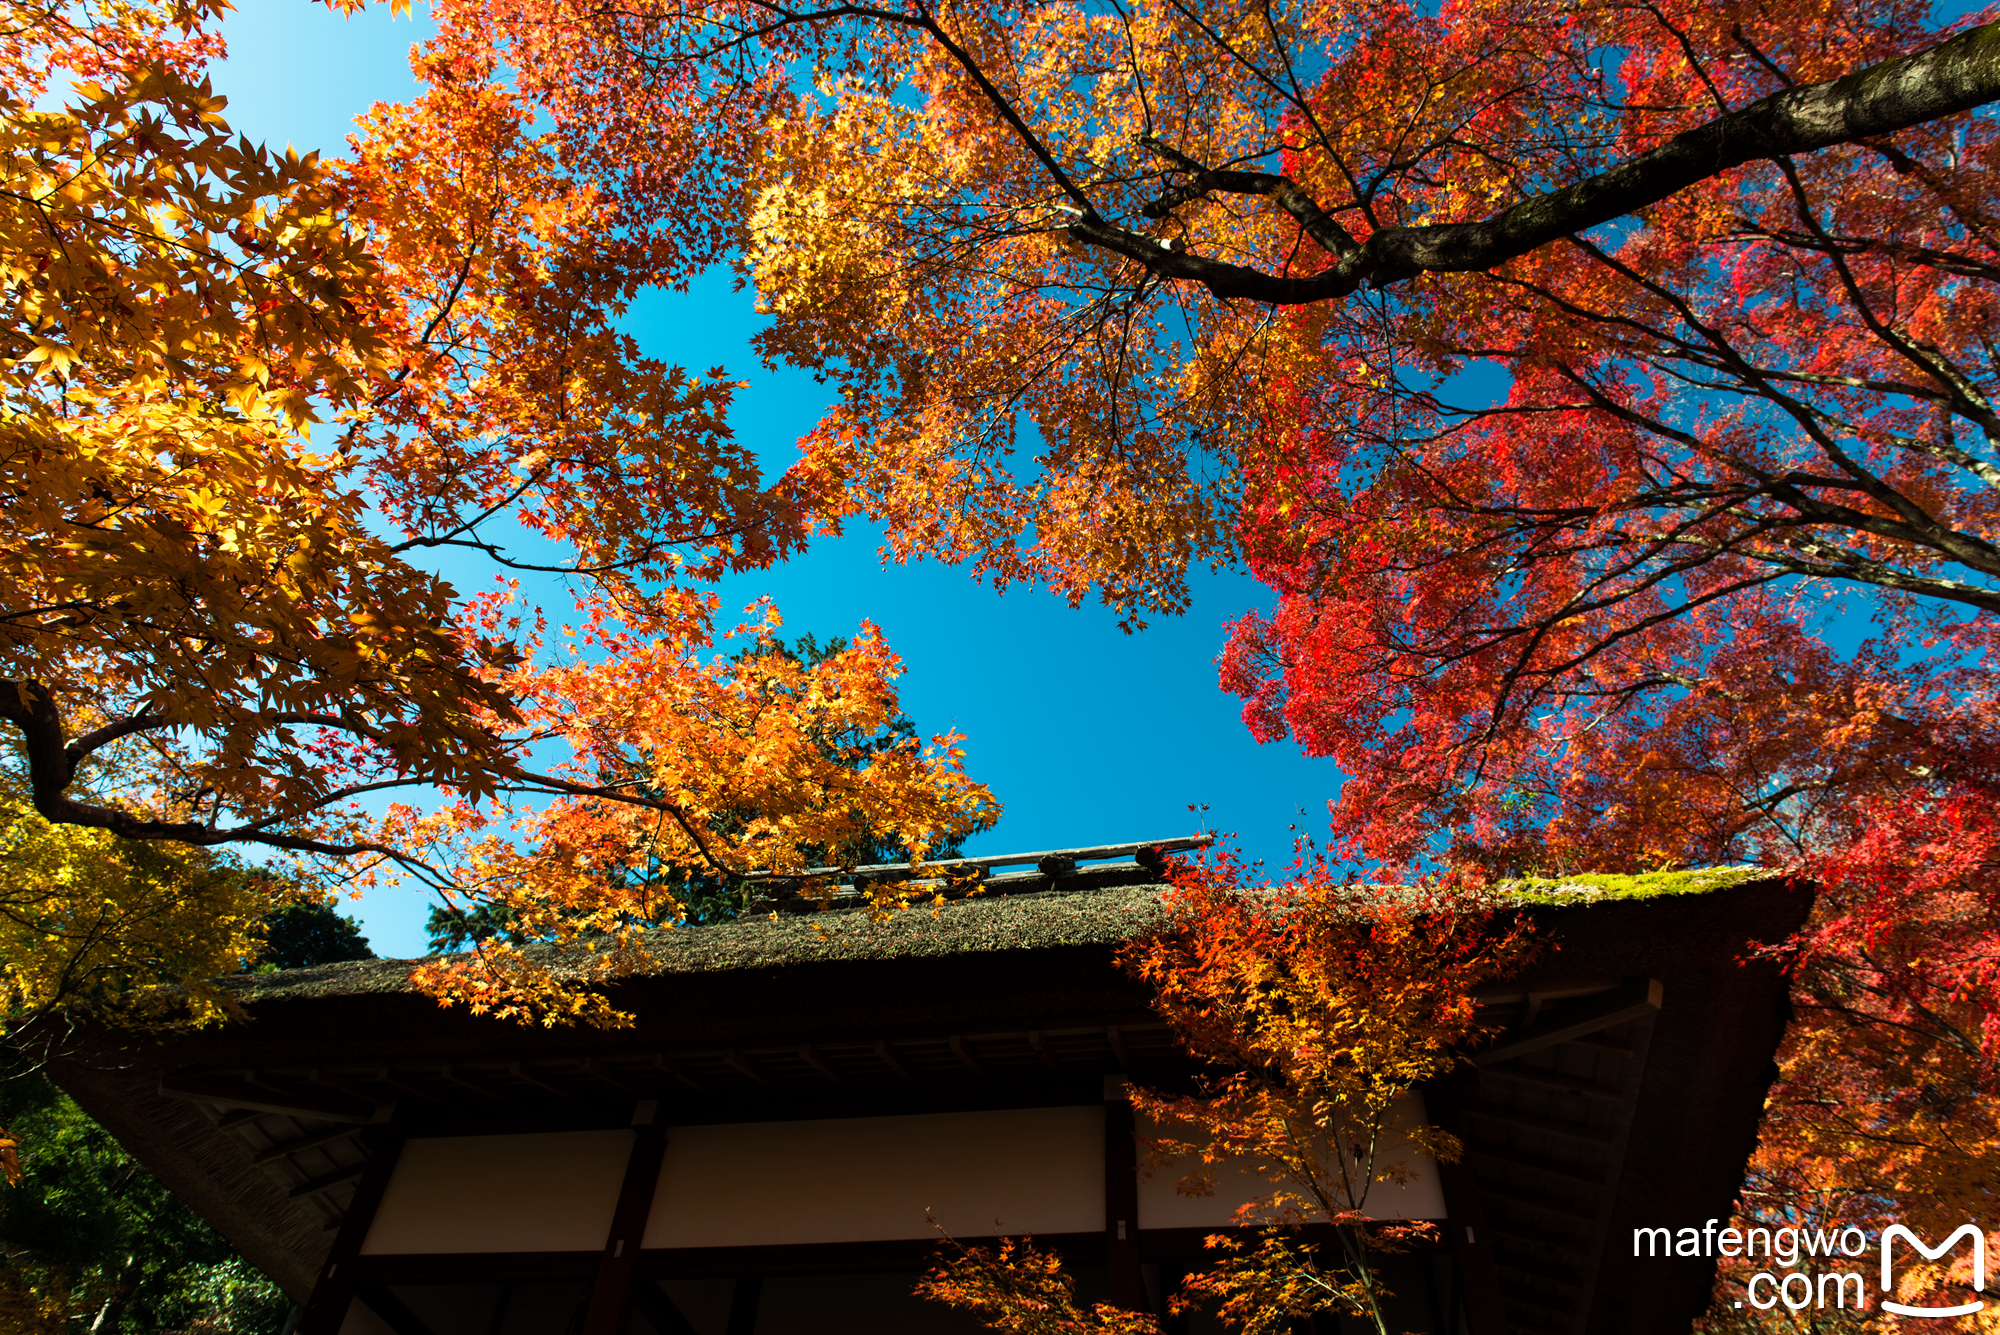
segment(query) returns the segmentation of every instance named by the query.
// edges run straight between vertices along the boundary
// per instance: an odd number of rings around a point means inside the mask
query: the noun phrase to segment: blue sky
[[[1292,743],[1259,746],[1243,728],[1235,700],[1217,689],[1215,664],[1227,620],[1265,601],[1263,588],[1239,573],[1201,577],[1192,612],[1127,636],[1101,608],[1074,609],[1037,590],[1017,588],[1001,598],[959,570],[930,564],[883,567],[873,533],[852,531],[783,566],[724,585],[725,609],[767,593],[776,598],[791,633],[850,634],[864,617],[877,622],[905,660],[904,705],[922,732],[955,729],[967,736],[968,766],[1005,804],[1004,819],[967,851],[993,853],[1179,835],[1202,826],[1189,804],[1207,803],[1207,828],[1237,832],[1246,851],[1279,864],[1290,856],[1293,823],[1317,833],[1339,778],[1329,763],[1306,759]],[[241,0],[224,28],[231,56],[211,74],[235,129],[272,146],[339,154],[354,117],[374,102],[402,100],[414,93],[406,52],[428,31],[422,19],[393,21],[382,4],[347,20],[308,0]],[[808,375],[764,373],[747,343],[760,324],[748,293],[731,293],[728,275],[712,274],[686,294],[653,293],[635,308],[631,329],[651,353],[700,370],[720,364],[748,382],[732,424],[777,471],[795,457],[795,440],[816,419],[827,397]],[[377,951],[394,956],[422,953],[425,904],[411,891],[375,894],[356,910]]]

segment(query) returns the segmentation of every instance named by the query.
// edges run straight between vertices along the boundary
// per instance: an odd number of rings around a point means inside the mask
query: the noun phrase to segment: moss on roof
[[[1519,902],[1538,904],[1572,904],[1619,900],[1642,900],[1666,896],[1706,893],[1774,876],[1769,868],[1746,865],[1730,867],[1628,874],[1594,873],[1554,878],[1526,878],[1501,885],[1502,893]]]
[[[661,929],[643,934],[643,946],[654,962],[640,972],[651,975],[700,973],[780,967],[829,961],[951,956],[983,952],[1113,944],[1139,933],[1159,911],[1164,885],[1146,884],[969,898],[937,906],[919,903],[879,923],[860,913],[783,914],[702,926]],[[381,959],[241,976],[226,982],[246,1003],[406,991],[411,960]],[[535,951],[580,958],[578,948],[530,947]]]

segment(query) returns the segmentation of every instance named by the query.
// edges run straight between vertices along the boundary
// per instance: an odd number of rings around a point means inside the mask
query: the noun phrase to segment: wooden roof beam
[[[319,1179],[310,1180],[288,1191],[288,1198],[295,1200],[317,1195],[360,1178],[368,1167],[365,1161]]]
[[[358,1134],[358,1128],[344,1124],[274,1145],[256,1153],[251,1160],[253,1164],[260,1166]]]
[[[1158,866],[1166,853],[1207,847],[1215,839],[1212,834],[1202,833],[1191,836],[1138,842],[953,859],[919,864],[926,875],[964,870],[1014,866],[1039,866],[1046,861],[1059,864],[1066,860],[1071,869],[1079,862],[1129,857],[1146,867]],[[913,869],[906,862],[853,867],[821,866],[798,872],[754,871],[746,874],[745,880],[792,879],[815,876],[865,877],[907,874]]]
[[[1543,1003],[1565,1000],[1612,991],[1624,980],[1603,976],[1551,982],[1531,987],[1518,982],[1495,983],[1472,989],[1471,995],[1476,1005],[1481,1007],[1524,1004],[1532,998],[1539,998]]]
[[[185,1074],[165,1074],[159,1079],[158,1090],[161,1096],[266,1114],[301,1116],[358,1124],[375,1120],[378,1108],[386,1105],[319,1091],[303,1092],[226,1076]]]
[[[1519,1032],[1502,1036],[1497,1045],[1470,1056],[1473,1066],[1484,1067],[1596,1033],[1659,1011],[1664,991],[1658,979],[1642,978],[1630,980],[1611,991],[1557,1011]]]

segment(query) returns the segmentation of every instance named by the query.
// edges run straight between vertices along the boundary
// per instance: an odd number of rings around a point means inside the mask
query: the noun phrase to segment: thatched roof
[[[990,878],[972,898],[959,893],[939,904],[921,898],[881,919],[872,918],[858,902],[838,903],[827,913],[775,912],[711,924],[658,928],[641,933],[638,940],[651,961],[641,972],[650,975],[683,975],[849,961],[949,956],[1117,943],[1139,934],[1157,917],[1165,887],[1135,863],[1112,863],[1099,867],[1087,866],[1054,879],[1033,873]],[[231,978],[222,984],[248,1004],[406,991],[411,960],[375,959]],[[542,959],[561,960],[563,952],[533,947]]]

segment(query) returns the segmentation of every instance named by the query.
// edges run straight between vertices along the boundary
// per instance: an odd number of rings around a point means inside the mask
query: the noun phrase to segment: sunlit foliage
[[[1472,990],[1520,969],[1534,949],[1526,922],[1460,890],[1370,887],[1337,878],[1322,855],[1307,857],[1281,885],[1255,885],[1233,854],[1225,853],[1179,869],[1159,928],[1129,944],[1123,962],[1155,989],[1155,1006],[1205,1073],[1193,1094],[1134,1088],[1131,1101],[1153,1130],[1145,1137],[1153,1169],[1194,1165],[1176,1187],[1189,1194],[1211,1194],[1219,1171],[1249,1171],[1267,1179],[1272,1189],[1237,1210],[1238,1233],[1210,1236],[1211,1264],[1187,1278],[1171,1307],[1210,1307],[1227,1328],[1251,1335],[1281,1335],[1320,1312],[1344,1314],[1391,1335],[1382,1302],[1390,1295],[1372,1258],[1436,1237],[1435,1225],[1368,1214],[1378,1184],[1407,1184],[1463,1152],[1455,1137],[1410,1115],[1410,1090],[1459,1067],[1463,1051],[1489,1035],[1477,1022]],[[1100,1304],[1088,1313],[1077,1307],[1058,1260],[1025,1242],[994,1249],[962,1248],[942,1259],[918,1292],[972,1311],[994,1329],[1042,1332],[1152,1331],[1154,1319]],[[1304,1232],[1309,1225],[1332,1230],[1331,1246]]]
[[[290,897],[281,884],[205,850],[122,839],[106,831],[50,823],[34,813],[18,793],[0,790],[0,1032],[28,1030],[36,1048],[61,1041],[58,1032],[84,1020],[139,1025],[210,1022],[226,1012],[230,997],[214,982],[255,957],[262,939],[261,919]]]
[[[495,954],[423,978],[441,994],[523,1016],[610,1015],[577,990],[642,958],[597,929],[656,914],[658,885],[623,873],[658,853],[724,882],[758,869],[794,870],[865,829],[888,833],[914,858],[992,822],[991,795],[964,775],[955,738],[905,738],[857,766],[826,755],[818,737],[897,719],[895,654],[865,625],[844,651],[812,665],[719,653],[708,577],[757,567],[795,548],[805,532],[790,485],[768,486],[724,418],[736,384],[647,359],[616,322],[639,287],[673,281],[671,258],[593,186],[569,175],[528,107],[462,62],[426,58],[422,100],[372,111],[347,162],[273,155],[232,134],[202,68],[219,51],[217,2],[87,3],[9,6],[0,47],[0,144],[11,184],[0,200],[0,395],[0,718],[12,726],[32,810],[59,827],[205,847],[257,844],[319,862],[357,886],[383,875],[537,914],[538,935],[610,949],[579,968]],[[552,629],[504,585],[473,597],[424,568],[440,552],[567,578],[579,599],[572,625]],[[718,829],[718,812],[761,812],[741,833]],[[762,609],[746,642],[765,645],[778,617]]]

